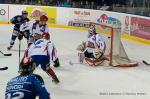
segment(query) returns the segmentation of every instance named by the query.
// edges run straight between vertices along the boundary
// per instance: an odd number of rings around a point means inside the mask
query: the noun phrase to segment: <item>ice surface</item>
[[[130,68],[114,68],[107,66],[91,67],[87,65],[77,64],[77,53],[75,49],[79,43],[86,39],[87,33],[86,31],[75,30],[63,29],[54,28],[50,28],[51,38],[55,45],[58,51],[58,55],[60,59],[61,67],[57,68],[52,67],[56,72],[61,82],[61,83],[57,85],[51,82],[51,78],[47,76],[45,72],[44,72],[39,68],[34,72],[40,74],[43,78],[46,84],[47,89],[50,93],[52,99],[150,99],[150,67],[143,64],[141,62],[143,59],[150,62],[150,45],[144,45],[130,41],[126,40],[122,40],[129,57],[139,62],[140,65],[138,67]],[[0,67],[7,66],[9,69],[5,71],[0,71],[0,99],[4,99],[5,90],[7,81],[14,77],[18,75],[18,39],[11,52],[6,50],[7,46],[8,47],[12,31],[13,25],[0,25],[0,49],[5,53],[11,53],[14,55],[7,57],[0,54]],[[21,56],[23,53],[26,48],[26,42],[24,39],[21,43]],[[70,66],[69,61],[73,62],[75,64]]]

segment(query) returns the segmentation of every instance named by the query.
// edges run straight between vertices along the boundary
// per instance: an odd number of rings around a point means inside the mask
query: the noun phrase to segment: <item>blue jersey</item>
[[[10,20],[11,23],[15,25],[14,28],[15,30],[19,30],[22,23],[23,25],[24,22],[28,22],[30,20],[27,18],[23,18],[22,15],[18,15],[14,17]]]
[[[39,95],[39,99],[50,99],[49,93],[47,91],[44,85],[44,82],[41,76],[33,74],[31,74],[29,75],[21,76],[21,75],[14,78],[10,80],[7,84],[6,92],[5,95],[5,99],[35,99],[37,95],[38,97]]]

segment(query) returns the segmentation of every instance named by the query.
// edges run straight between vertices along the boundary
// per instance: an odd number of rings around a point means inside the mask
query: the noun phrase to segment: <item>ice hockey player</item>
[[[53,62],[54,62],[54,67],[59,67],[60,63],[59,65],[59,61],[56,53],[56,49],[53,44],[53,43],[48,40],[44,39],[42,34],[38,32],[36,34],[35,32],[33,36],[35,40],[32,44],[31,44],[25,52],[25,57],[30,57],[34,60],[32,61],[35,61],[38,67],[39,64],[43,70],[50,76],[51,76],[53,80],[55,83],[59,83],[59,81],[55,73],[50,67],[50,63]]]
[[[38,20],[36,20],[35,24],[34,22],[31,30],[30,28],[30,32],[31,34],[29,40],[29,46],[33,41],[34,43],[34,39],[33,36],[36,32],[41,33],[41,35],[45,36],[43,35],[49,35],[49,38],[47,39],[50,39],[49,29],[47,25],[48,17],[45,15],[40,16],[40,19]]]
[[[25,21],[29,21],[28,17],[27,19],[28,13],[28,12],[24,10],[22,12],[22,15],[18,15],[14,17],[9,21],[13,24],[14,24],[14,27],[11,39],[10,44],[10,46],[6,49],[10,50],[13,46],[17,37],[19,37],[18,39],[23,39],[21,38],[20,38],[20,28],[21,24],[25,22]]]
[[[20,67],[19,71],[20,75],[10,80],[7,84],[5,95],[5,99],[36,99],[36,97],[40,97],[37,99],[51,99],[50,96],[50,95],[46,89],[42,77],[36,74],[33,74],[33,72],[35,69],[35,65],[36,65],[32,59],[30,58],[25,58],[21,61],[20,66]]]
[[[77,47],[77,49],[79,52],[78,54],[79,58],[79,62],[82,63],[83,63],[84,59],[89,65],[100,65],[104,60],[108,60],[105,56],[104,58],[105,49],[106,51],[106,46],[105,41],[104,41],[102,36],[100,34],[96,33],[95,25],[94,27],[92,24],[88,31],[88,37],[87,41],[84,42]]]
[[[29,21],[25,21],[25,22],[21,24],[20,29],[20,33],[18,37],[19,40],[22,40],[23,38],[23,37],[27,39],[27,43],[30,43],[28,41],[30,36],[31,22]]]

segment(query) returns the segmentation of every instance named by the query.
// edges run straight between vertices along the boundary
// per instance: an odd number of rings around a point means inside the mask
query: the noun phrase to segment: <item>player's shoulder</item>
[[[28,19],[30,18],[28,18],[23,19],[27,22],[31,21]]]
[[[13,16],[17,18],[18,17],[22,18],[22,16],[20,15],[15,15],[17,16]]]
[[[40,75],[36,74],[32,74],[31,77],[35,80],[39,81],[40,83],[44,83],[44,80],[43,79]]]
[[[9,80],[8,83],[10,83],[17,79],[19,76],[15,77],[14,77]]]
[[[103,38],[101,34],[97,33],[96,32],[96,37],[99,38]]]
[[[13,78],[8,81],[8,84],[19,82],[24,82],[28,80],[28,78],[29,77],[20,75],[18,76],[17,76]]]
[[[21,20],[22,18],[22,16],[21,15],[17,15],[12,18],[14,20]]]

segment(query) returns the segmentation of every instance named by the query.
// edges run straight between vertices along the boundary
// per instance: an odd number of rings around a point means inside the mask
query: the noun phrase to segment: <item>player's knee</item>
[[[17,37],[16,35],[12,35],[11,40],[15,41]]]

